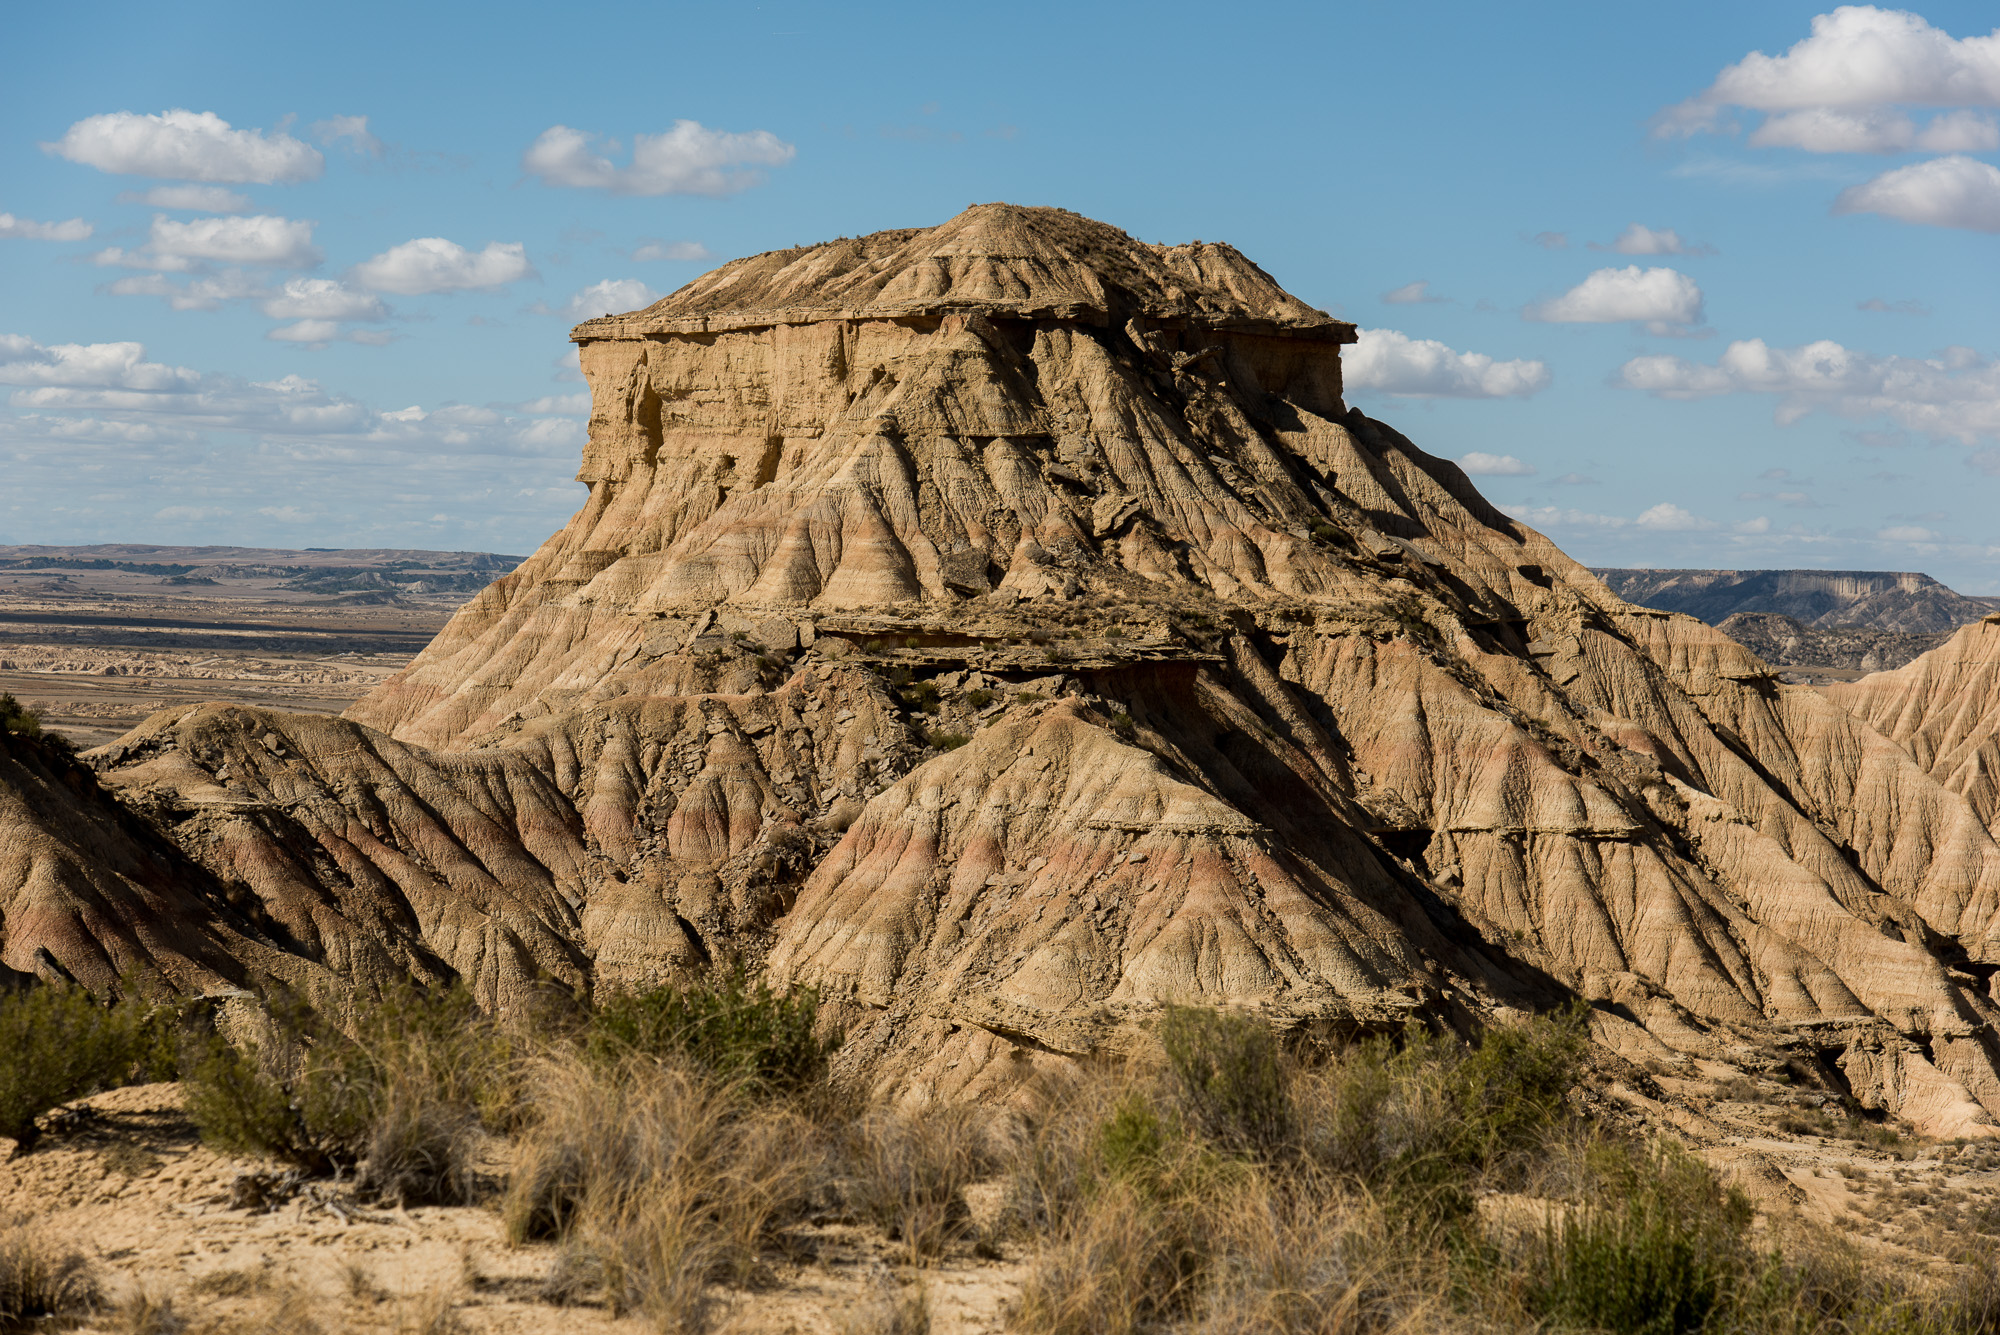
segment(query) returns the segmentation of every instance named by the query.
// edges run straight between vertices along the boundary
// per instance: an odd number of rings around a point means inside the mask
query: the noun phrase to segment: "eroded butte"
[[[2000,1109],[1991,978],[2000,964],[2000,867],[1984,748],[1919,659],[1897,689],[1830,699],[1796,686],[1700,621],[1627,605],[1546,539],[1487,505],[1459,469],[1343,403],[1340,350],[1354,330],[1295,299],[1228,245],[1153,246],[1066,211],[985,204],[941,224],[762,255],[728,264],[644,311],[584,323],[574,333],[593,395],[584,508],[528,561],[475,597],[411,666],[336,719],[215,705],[167,710],[91,757],[106,790],[70,794],[101,817],[143,812],[118,873],[75,870],[90,842],[50,815],[55,791],[0,804],[5,963],[100,985],[142,966],[191,989],[277,977],[322,996],[403,977],[459,978],[504,1007],[544,974],[584,988],[643,982],[734,956],[821,991],[848,1035],[839,1060],[886,1092],[952,1098],[999,1090],[1038,1065],[1128,1046],[1165,1002],[1253,1007],[1290,1026],[1353,1031],[1428,1017],[1458,1024],[1587,996],[1601,1043],[1638,1061],[1814,1062],[1863,1101],[1938,1135],[1988,1134]],[[1960,633],[1956,677],[1996,691],[1978,626]],[[135,927],[172,892],[173,933]]]

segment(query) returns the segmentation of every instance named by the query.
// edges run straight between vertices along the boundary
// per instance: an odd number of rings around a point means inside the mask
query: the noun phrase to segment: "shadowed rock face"
[[[984,205],[941,225],[739,260],[643,311],[577,328],[593,400],[585,508],[524,565],[480,594],[406,671],[337,721],[213,707],[164,713],[95,758],[110,784],[156,815],[191,863],[249,888],[291,956],[359,984],[458,975],[498,1006],[546,974],[581,986],[630,985],[738,955],[823,992],[849,1035],[840,1060],[913,1097],[1002,1090],[1036,1064],[1128,1045],[1166,1001],[1256,1006],[1286,1025],[1354,1030],[1426,1015],[1462,1023],[1579,993],[1597,1001],[1600,1041],[1640,1059],[1787,1051],[1840,1069],[1858,1097],[1945,1133],[1980,1133],[2000,1110],[1988,975],[2000,961],[2000,852],[1974,799],[1862,715],[1777,679],[1743,648],[1689,617],[1626,605],[1541,536],[1491,509],[1458,470],[1341,402],[1339,351],[1352,329],[1302,305],[1227,246],[1153,247],[1062,211]]]

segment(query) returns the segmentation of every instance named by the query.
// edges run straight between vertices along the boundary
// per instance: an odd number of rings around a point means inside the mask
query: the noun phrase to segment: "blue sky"
[[[1922,568],[1968,592],[2000,592],[2000,37],[1991,7],[1942,3],[1914,12],[1819,5],[1046,5],[346,5],[335,9],[216,3],[16,10],[0,61],[0,542],[145,542],[530,550],[575,509],[583,411],[567,330],[576,318],[639,304],[734,256],[887,227],[933,224],[977,200],[1064,205],[1154,241],[1233,241],[1295,293],[1368,331],[1350,357],[1351,399],[1434,452],[1466,460],[1489,497],[1593,564]]]

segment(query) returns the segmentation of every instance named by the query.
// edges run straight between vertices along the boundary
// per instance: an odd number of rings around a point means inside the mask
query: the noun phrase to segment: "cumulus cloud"
[[[638,246],[630,253],[629,258],[635,262],[673,261],[682,262],[698,262],[715,258],[706,246],[696,241],[669,241],[656,238],[642,238]]]
[[[1658,533],[1707,531],[1720,527],[1717,523],[1669,502],[1661,502],[1645,510],[1633,518],[1595,513],[1564,507],[1524,507],[1513,512],[1515,517],[1537,527],[1609,530],[1634,529]]]
[[[1467,474],[1477,476],[1530,476],[1538,472],[1535,468],[1514,456],[1474,451],[1461,456],[1457,462]]]
[[[635,279],[607,279],[580,290],[561,308],[538,307],[538,313],[559,314],[574,320],[585,320],[609,314],[619,314],[644,308],[659,300],[660,296],[642,281]]]
[[[1625,255],[1671,255],[1704,256],[1716,253],[1712,245],[1686,243],[1674,229],[1653,229],[1634,221],[1607,246],[1591,242],[1591,249],[1608,250]]]
[[[565,395],[541,397],[514,405],[516,411],[532,415],[586,415],[591,407],[591,396],[587,391]]]
[[[0,212],[0,238],[6,238],[57,241],[76,241],[88,239],[93,233],[93,225],[80,217],[58,222],[42,222],[18,217],[10,213]]]
[[[1568,249],[1570,239],[1566,233],[1554,231],[1543,231],[1534,235],[1531,239],[1545,249],[1554,250]]]
[[[234,129],[214,113],[176,109],[157,115],[116,112],[89,117],[72,124],[59,141],[42,145],[44,149],[70,160],[111,173],[206,182],[275,184],[315,179],[322,174],[325,159],[319,151],[285,133]]]
[[[1815,411],[1852,419],[1886,418],[1904,429],[1961,441],[2000,440],[2000,363],[1965,348],[1952,348],[1933,358],[1878,356],[1849,349],[1828,339],[1788,349],[1770,347],[1762,339],[1732,342],[1713,365],[1662,355],[1633,358],[1619,370],[1620,384],[1669,399],[1694,399],[1734,393],[1765,394],[1777,398],[1777,422],[1790,424]]]
[[[379,347],[393,340],[394,335],[382,330],[344,330],[340,322],[332,319],[309,319],[268,330],[265,336],[268,340],[303,344],[320,348],[334,341],[344,341]]]
[[[161,209],[225,214],[246,212],[253,206],[250,197],[220,186],[183,185],[154,187],[143,192],[123,192],[116,197],[119,203],[135,203]]]
[[[336,116],[313,123],[311,130],[317,142],[329,147],[342,142],[348,143],[353,151],[376,157],[383,155],[384,144],[368,130],[368,116]]]
[[[1660,532],[1683,532],[1708,530],[1717,527],[1714,521],[1696,515],[1682,507],[1668,502],[1662,502],[1649,508],[1636,517],[1633,522],[1635,527]]]
[[[1834,204],[1835,214],[1870,212],[1912,223],[2000,233],[2000,168],[1965,156],[1947,156],[1897,169],[1841,192]]]
[[[1755,51],[1722,71],[1708,89],[1662,114],[1656,125],[1660,133],[1687,133],[1718,128],[1729,106],[1774,113],[1819,108],[1858,110],[1905,105],[1965,107],[2000,106],[2000,30],[1989,36],[1954,39],[1915,13],[1852,4],[1813,18],[1810,35],[1779,57]]]
[[[176,393],[186,392],[200,379],[192,370],[144,361],[144,346],[136,342],[42,345],[21,334],[0,334],[0,384],[37,387],[56,386]]]
[[[2000,126],[1993,118],[1965,109],[1934,117],[1923,126],[1901,111],[1881,108],[1856,111],[1820,107],[1768,116],[1747,140],[1754,147],[1788,147],[1816,153],[1892,153],[1916,150],[1947,153],[1989,151],[2000,146]]]
[[[617,143],[559,124],[544,131],[522,155],[522,170],[547,185],[603,189],[615,194],[651,196],[674,193],[725,196],[760,184],[764,175],[754,168],[789,164],[797,152],[794,146],[763,130],[735,133],[708,129],[696,121],[682,119],[664,134],[634,134],[630,165],[619,167],[595,148],[601,142],[605,153],[619,152]]]
[[[215,310],[229,302],[264,298],[271,292],[264,280],[239,269],[228,269],[213,274],[197,276],[179,284],[159,273],[121,278],[109,284],[108,291],[115,295],[161,297],[175,310]]]
[[[1933,544],[1941,541],[1941,535],[1928,528],[1915,525],[1894,525],[1885,527],[1878,531],[1877,538],[1888,542],[1924,545]]]
[[[1671,268],[1641,268],[1635,265],[1621,269],[1607,268],[1594,271],[1580,284],[1559,297],[1529,307],[1523,314],[1530,320],[1560,323],[1602,323],[1631,322],[1643,324],[1652,332],[1673,332],[1703,322],[1703,293],[1690,277]]]
[[[377,291],[411,295],[494,288],[537,275],[520,243],[492,242],[476,253],[442,237],[418,238],[392,248],[354,267],[354,278],[364,286]]]
[[[266,316],[275,319],[342,321],[379,321],[388,318],[389,309],[376,295],[351,288],[337,279],[295,279],[287,280],[283,287],[262,302],[261,309]]]
[[[156,214],[145,247],[133,252],[113,246],[93,256],[99,265],[155,269],[164,272],[192,272],[211,262],[281,268],[306,268],[318,264],[324,255],[312,242],[313,222],[266,215],[198,218],[183,223]]]
[[[1428,280],[1418,280],[1381,294],[1381,301],[1390,304],[1417,304],[1446,302],[1447,298],[1432,295],[1428,293],[1429,284]]]
[[[1500,361],[1481,353],[1459,352],[1436,340],[1414,340],[1395,330],[1361,329],[1358,342],[1343,354],[1343,377],[1347,387],[1406,397],[1492,398],[1529,396],[1549,386],[1551,375],[1543,361],[1523,359]]]
[[[1731,525],[1731,532],[1738,535],[1751,536],[1767,534],[1770,530],[1771,524],[1768,516],[1756,516],[1758,517]]]

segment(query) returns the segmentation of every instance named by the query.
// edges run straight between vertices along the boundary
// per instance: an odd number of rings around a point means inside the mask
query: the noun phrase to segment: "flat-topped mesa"
[[[986,596],[1000,602],[1171,586],[1208,598],[1314,597],[1355,588],[1348,556],[1371,540],[1327,542],[1335,527],[1366,528],[1354,506],[1331,491],[1335,473],[1366,475],[1344,422],[1339,351],[1355,328],[1295,299],[1231,246],[1153,246],[1065,210],[982,204],[935,228],[886,232],[733,261],[644,311],[587,322],[574,331],[594,405],[579,479],[592,487],[585,509],[520,570],[470,606],[404,676],[353,715],[428,744],[467,739],[504,725],[553,691],[577,695],[659,687],[647,665],[693,637],[688,615],[720,610],[752,621],[830,611],[921,612]],[[661,619],[691,629],[666,647]]]
[[[893,230],[746,257],[704,275],[643,311],[585,321],[571,335],[579,343],[667,334],[696,334],[836,320],[923,320],[961,311],[1008,318],[1121,326],[1132,317],[1345,343],[1355,341],[1355,327],[1303,304],[1232,246],[1199,242],[1169,247],[1139,242],[1114,228],[1062,209],[995,204],[973,206],[937,228]]]

